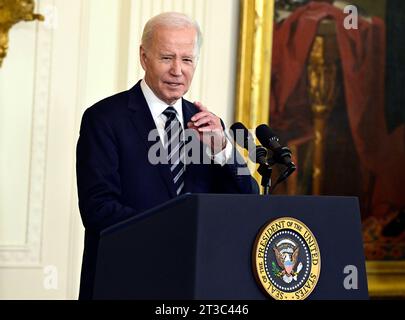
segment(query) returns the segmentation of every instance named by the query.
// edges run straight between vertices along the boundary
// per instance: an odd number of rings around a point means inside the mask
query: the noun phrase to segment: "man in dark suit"
[[[85,246],[83,258],[80,292],[80,299],[90,299],[92,295],[100,230],[127,219],[185,193],[257,193],[257,184],[251,176],[238,174],[238,170],[247,165],[242,161],[230,161],[234,155],[240,157],[226,137],[221,120],[209,111],[200,103],[192,103],[182,98],[188,90],[191,83],[197,62],[201,40],[201,34],[198,25],[185,15],[174,13],[165,13],[151,19],[145,26],[140,49],[140,60],[146,76],[131,89],[100,101],[85,111],[82,120],[77,150],[77,179],[80,211],[85,229]],[[201,163],[186,163],[185,130],[192,130],[201,150]],[[160,147],[160,153],[169,161],[155,164],[152,160],[150,150],[155,146]],[[150,141],[150,133],[154,130],[158,130],[157,141]]]

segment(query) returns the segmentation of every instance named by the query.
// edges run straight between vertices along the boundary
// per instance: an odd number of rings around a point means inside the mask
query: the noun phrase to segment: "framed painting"
[[[399,0],[354,0],[350,3],[341,1],[240,0],[240,28],[235,120],[240,121],[250,128],[254,128],[263,123],[268,123],[281,139],[292,151],[298,170],[274,193],[287,194],[357,196],[359,201],[361,212],[365,255],[370,296],[376,298],[405,297],[405,183],[405,66],[405,46],[400,40],[405,32],[405,3]]]

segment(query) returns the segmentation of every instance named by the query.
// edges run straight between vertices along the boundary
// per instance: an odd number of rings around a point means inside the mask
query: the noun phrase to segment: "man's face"
[[[158,26],[155,30],[153,37],[147,48],[141,46],[140,51],[141,64],[145,72],[145,79],[148,85],[157,97],[169,105],[172,104],[186,94],[191,84],[197,61],[195,46],[196,46],[196,30],[193,28],[170,28]]]

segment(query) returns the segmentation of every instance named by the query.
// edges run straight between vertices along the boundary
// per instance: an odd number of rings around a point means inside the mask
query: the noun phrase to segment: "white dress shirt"
[[[158,98],[153,92],[148,85],[144,79],[141,82],[140,86],[149,108],[156,126],[158,130],[160,138],[164,145],[166,145],[165,136],[165,129],[166,117],[163,113],[169,106],[169,105]],[[207,148],[207,152],[210,157],[214,160],[214,162],[223,166],[232,156],[232,144],[228,141],[227,141],[225,149],[218,153],[213,156],[210,152],[210,148]],[[182,105],[182,99],[178,99],[174,104],[170,105],[173,106],[177,113],[177,117],[184,131],[184,123]]]

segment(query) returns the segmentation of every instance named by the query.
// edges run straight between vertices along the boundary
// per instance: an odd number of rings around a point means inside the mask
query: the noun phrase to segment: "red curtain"
[[[405,208],[405,142],[405,133],[403,124],[390,134],[387,129],[384,112],[385,60],[386,56],[385,25],[381,19],[373,17],[371,23],[359,17],[358,29],[344,29],[344,19],[348,16],[343,11],[327,3],[311,2],[292,13],[288,18],[275,26],[272,68],[271,113],[275,118],[280,117],[285,111],[286,103],[291,96],[298,97],[307,94],[305,86],[300,85],[300,80],[304,73],[307,61],[320,21],[324,19],[332,19],[336,22],[337,39],[342,67],[346,107],[352,136],[362,166],[373,174],[375,178],[375,185],[372,198],[372,207],[379,210],[381,204],[388,204],[397,208]],[[376,216],[384,212],[370,212]]]

